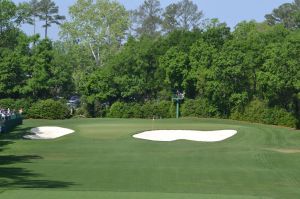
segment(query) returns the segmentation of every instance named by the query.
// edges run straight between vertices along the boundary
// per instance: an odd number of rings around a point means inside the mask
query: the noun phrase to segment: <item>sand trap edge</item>
[[[223,141],[232,137],[237,134],[237,130],[224,130],[206,131],[184,130],[154,130],[152,131],[147,131],[133,135],[134,138],[139,139],[154,141],[161,142],[170,142],[180,140],[184,140],[202,142],[218,142]]]
[[[26,135],[23,137],[27,139],[38,140],[43,140],[54,139],[62,137],[75,132],[74,130],[66,128],[59,127],[53,126],[41,126],[43,127],[39,127],[33,128],[30,130],[32,134],[30,135]]]

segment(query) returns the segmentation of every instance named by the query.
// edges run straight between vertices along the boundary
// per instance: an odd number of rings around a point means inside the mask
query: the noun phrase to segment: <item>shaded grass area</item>
[[[8,146],[10,145],[14,145],[17,140],[23,139],[23,136],[28,133],[30,128],[24,128],[20,127],[15,129],[13,133],[6,134],[2,134],[0,137],[0,152],[0,190],[4,188],[4,189],[15,188],[63,188],[72,185],[73,183],[66,182],[62,181],[56,181],[40,179],[36,180],[34,178],[43,176],[40,174],[36,173],[25,167],[17,166],[21,164],[28,165],[33,164],[37,160],[43,159],[38,155],[13,155],[11,154],[5,155],[5,149],[9,149]]]
[[[55,121],[39,120],[26,120],[23,125],[9,135],[1,136],[0,141],[0,198],[27,198],[145,198],[290,198],[300,198],[300,153],[280,153],[277,149],[300,149],[300,132],[291,129],[226,120],[208,119],[154,120],[122,119],[78,119],[76,120]],[[238,131],[237,135],[225,141],[216,143],[208,143],[185,141],[167,142],[155,142],[133,139],[132,135],[147,130],[157,130],[160,129],[213,130],[234,129]],[[56,140],[25,140],[21,137],[28,132],[31,127],[51,125],[74,129],[75,133]]]

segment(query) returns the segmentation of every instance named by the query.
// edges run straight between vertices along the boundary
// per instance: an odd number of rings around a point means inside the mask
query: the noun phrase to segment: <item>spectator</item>
[[[9,108],[7,109],[0,108],[0,119],[3,120],[8,120],[16,117],[15,111],[13,110],[12,112]]]

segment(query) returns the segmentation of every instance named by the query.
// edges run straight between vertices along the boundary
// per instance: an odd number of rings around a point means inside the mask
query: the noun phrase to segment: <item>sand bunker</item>
[[[58,127],[54,127],[44,126],[46,127],[42,127],[32,128],[31,131],[32,135],[28,135],[24,136],[24,138],[31,139],[53,139],[61,137],[69,134],[74,133],[74,130],[69,129],[65,128]]]
[[[217,142],[222,141],[235,135],[238,132],[235,130],[228,130],[208,131],[203,131],[183,130],[156,130],[154,131],[148,131],[134,135],[133,137],[135,138],[148,140],[155,141],[163,141],[167,142],[179,140],[202,141],[200,142]]]

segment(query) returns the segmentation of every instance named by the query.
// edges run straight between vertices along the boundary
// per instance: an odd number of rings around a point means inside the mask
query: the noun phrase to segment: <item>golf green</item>
[[[249,199],[268,198],[300,198],[300,132],[292,129],[227,120],[211,119],[184,119],[154,120],[126,119],[73,119],[61,121],[35,120],[25,120],[24,125],[20,126],[12,133],[0,136],[0,199],[54,199],[58,198],[69,199],[119,198],[138,199],[183,198],[234,199],[244,198]],[[187,141],[183,140],[172,142],[157,142],[134,139],[132,135],[147,130],[162,130],[164,129],[193,130],[221,130],[230,129],[239,131],[235,136],[221,142],[210,143]],[[53,140],[27,140],[22,138],[31,128],[39,126],[56,126],[74,129],[75,133]]]

